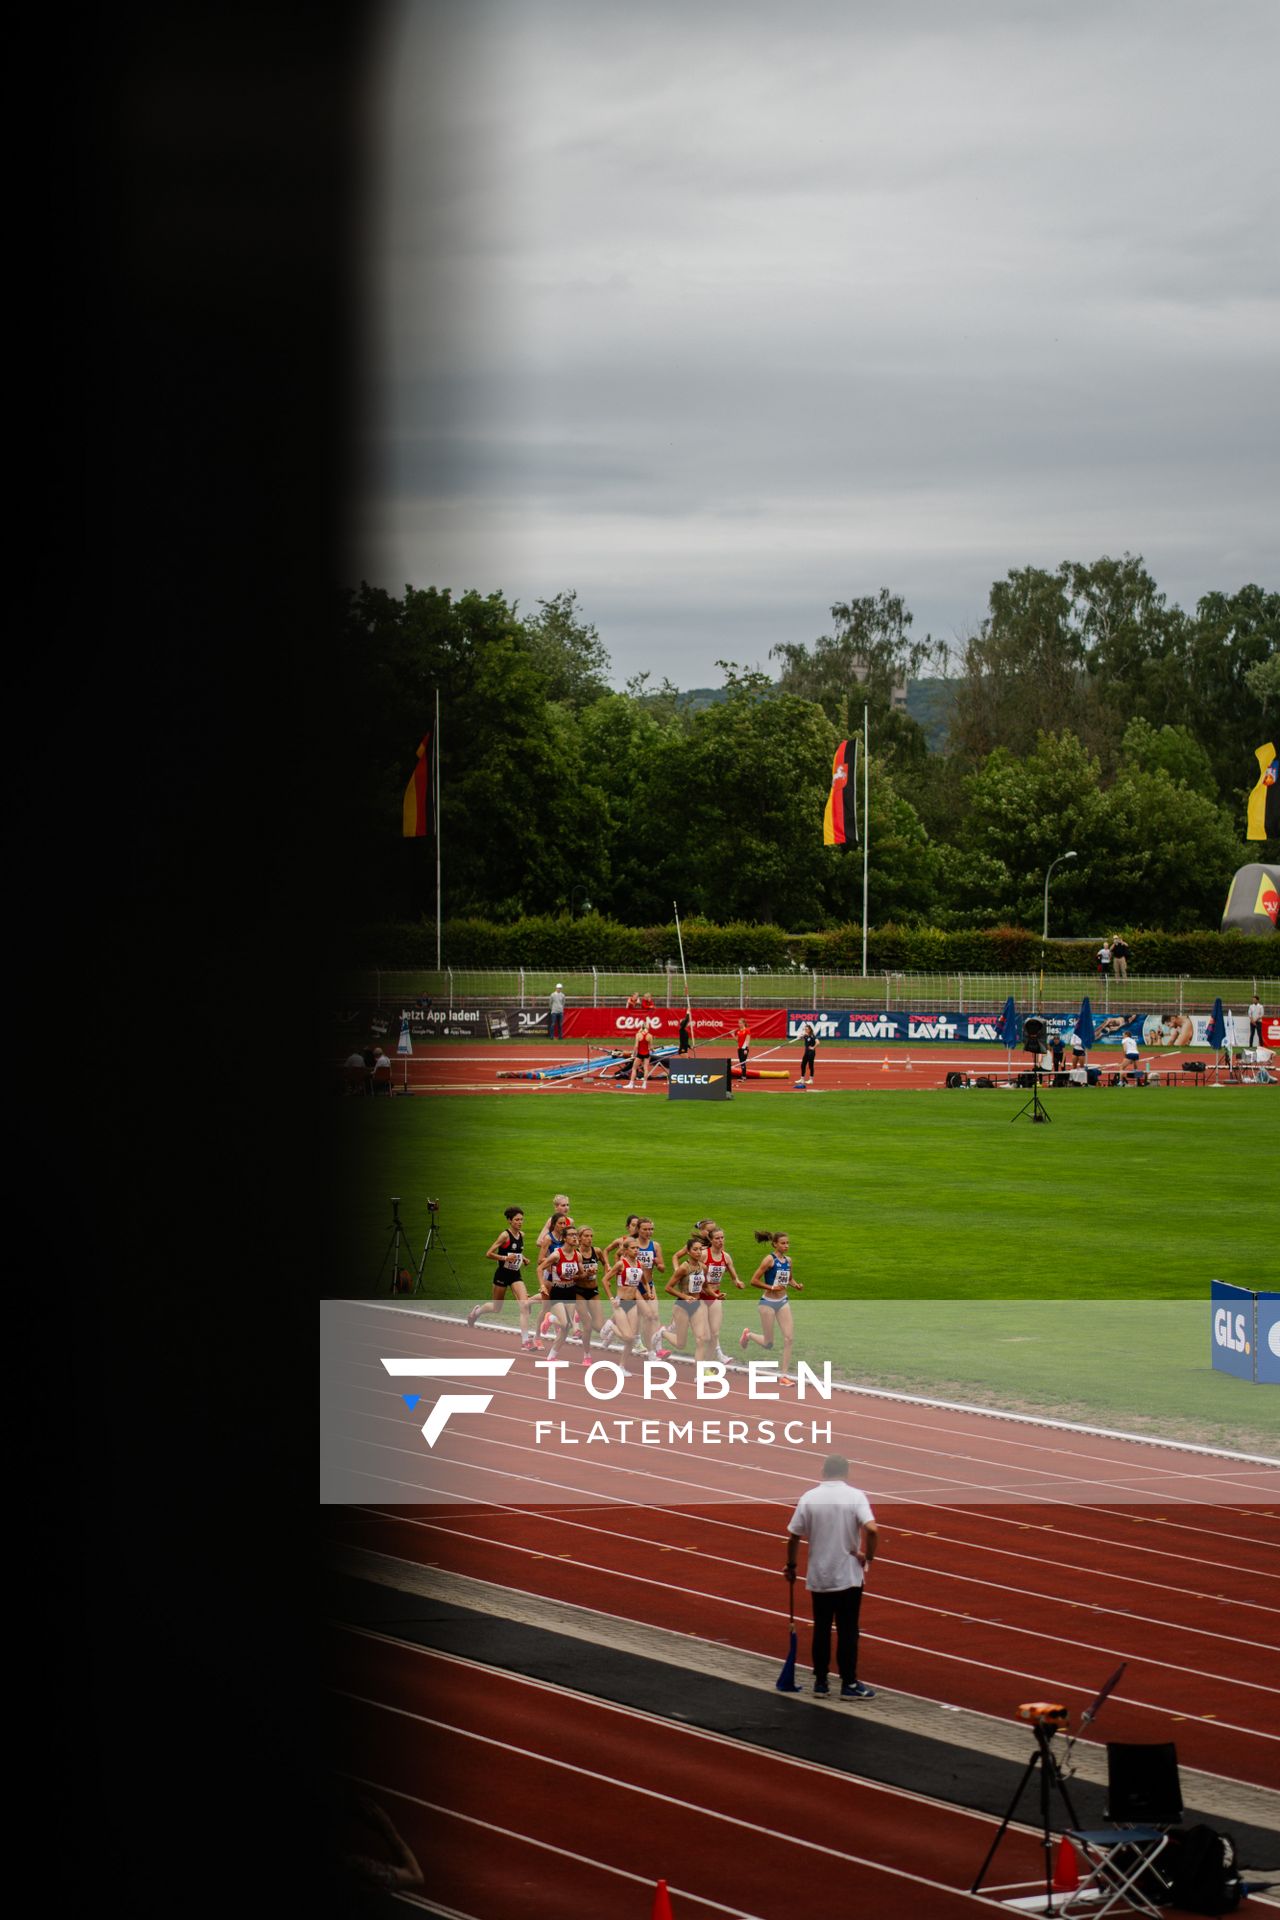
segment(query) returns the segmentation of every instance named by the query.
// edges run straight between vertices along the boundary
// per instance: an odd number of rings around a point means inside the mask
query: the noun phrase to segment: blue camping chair
[[[1180,1823],[1183,1808],[1175,1744],[1107,1743],[1108,1791],[1104,1826],[1067,1832],[1084,1853],[1086,1868],[1078,1887],[1061,1909],[1063,1915],[1085,1911],[1098,1917],[1117,1910],[1135,1912],[1154,1920],[1161,1920],[1162,1907],[1170,1904],[1170,1892],[1157,1864],[1169,1843],[1169,1831]]]

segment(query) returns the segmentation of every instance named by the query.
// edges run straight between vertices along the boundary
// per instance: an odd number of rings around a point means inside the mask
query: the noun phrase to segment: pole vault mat
[[[629,1652],[613,1639],[596,1649],[579,1637],[503,1617],[482,1601],[474,1609],[326,1567],[323,1574],[324,1617],[417,1646],[531,1678],[776,1753],[1000,1818],[1014,1796],[1033,1743],[1021,1761],[909,1732],[874,1718],[870,1706],[839,1702],[833,1709],[812,1700],[809,1669],[801,1665],[802,1693],[782,1696],[769,1683],[754,1687]],[[1220,1811],[1197,1811],[1192,1800],[1194,1776],[1183,1775],[1184,1824],[1199,1821],[1234,1834],[1241,1859],[1254,1874],[1280,1871],[1280,1831]],[[1105,1787],[1077,1777],[1069,1783],[1076,1814],[1085,1828],[1104,1821]],[[1028,1790],[1017,1818],[1034,1825],[1039,1813],[1034,1791]],[[807,1651],[807,1626],[799,1598],[797,1624],[802,1662]],[[785,1611],[780,1602],[779,1664],[785,1651]],[[875,1685],[874,1670],[863,1660],[867,1682]]]

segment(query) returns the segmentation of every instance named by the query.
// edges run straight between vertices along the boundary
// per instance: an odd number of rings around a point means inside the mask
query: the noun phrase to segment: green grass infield
[[[418,1253],[434,1197],[444,1247],[427,1259],[423,1290],[437,1299],[489,1297],[485,1250],[503,1227],[502,1208],[523,1205],[530,1249],[557,1191],[568,1192],[575,1220],[612,1239],[629,1211],[651,1213],[668,1258],[702,1215],[717,1219],[744,1280],[759,1261],[752,1230],[786,1230],[803,1292],[796,1304],[798,1352],[813,1362],[829,1356],[849,1380],[1265,1452],[1280,1452],[1280,1390],[1214,1373],[1209,1360],[1209,1284],[1214,1277],[1245,1287],[1272,1287],[1274,1167],[1280,1163],[1280,1103],[1250,1089],[1230,1088],[1157,1101],[1054,1101],[1051,1126],[1015,1121],[1013,1096],[968,1102],[938,1093],[753,1094],[725,1104],[671,1103],[658,1090],[628,1100],[512,1094],[336,1101],[332,1239],[347,1294],[372,1294],[388,1241],[393,1193]],[[756,1309],[735,1298],[726,1309],[726,1331],[757,1323]]]

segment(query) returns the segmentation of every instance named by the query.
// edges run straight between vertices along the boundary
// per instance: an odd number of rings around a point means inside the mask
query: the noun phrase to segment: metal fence
[[[782,971],[732,970],[689,970],[689,997],[695,1006],[922,1009],[973,1013],[999,1010],[1011,994],[1020,1011],[1067,1012],[1079,1007],[1082,996],[1089,993],[1095,1014],[1126,1010],[1210,1011],[1215,997],[1242,1012],[1256,990],[1254,981],[1170,976],[1103,980],[1095,971],[1070,974],[921,973],[881,971],[865,975],[794,968]],[[624,971],[519,969],[364,970],[344,976],[343,991],[353,1001],[388,1006],[428,999],[436,1006],[485,1005],[543,1006],[559,982],[569,1005],[610,1005],[647,992],[660,1007],[684,1004],[685,984],[679,970]]]

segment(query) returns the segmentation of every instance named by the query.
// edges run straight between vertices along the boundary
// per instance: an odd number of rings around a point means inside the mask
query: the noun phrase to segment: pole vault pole
[[[686,1007],[689,1018],[691,1034],[693,1026],[691,1002],[689,991],[678,906],[673,900],[673,908],[680,955],[682,976],[685,991]]]

